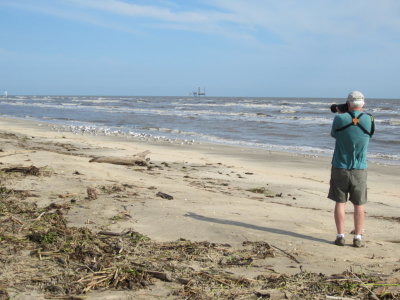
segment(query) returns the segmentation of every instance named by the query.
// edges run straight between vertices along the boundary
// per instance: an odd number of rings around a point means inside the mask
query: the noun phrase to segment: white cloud
[[[190,24],[195,23],[206,23],[211,22],[216,23],[228,21],[235,21],[234,16],[229,13],[222,13],[214,10],[204,11],[187,11],[179,10],[178,7],[174,7],[174,10],[168,5],[170,7],[146,5],[139,5],[120,0],[67,0],[68,2],[75,3],[77,6],[88,7],[121,15],[125,15],[134,17],[149,18],[161,21]]]
[[[233,38],[246,39],[251,39],[251,37],[246,31],[230,28],[232,25],[237,27],[238,22],[232,14],[220,12],[216,10],[184,10],[178,5],[170,1],[162,1],[163,7],[158,0],[158,5],[141,5],[133,4],[120,0],[60,0],[56,1],[42,0],[38,0],[34,2],[27,0],[20,0],[16,1],[6,0],[0,3],[0,7],[5,6],[17,9],[30,11],[36,13],[45,14],[61,18],[90,24],[136,34],[141,34],[147,29],[151,28],[179,30],[198,32],[207,34],[222,35]],[[226,21],[230,23],[230,26],[225,26]]]
[[[106,20],[103,18],[89,12],[77,10],[76,7],[67,7],[63,5],[62,1],[56,4],[54,3],[51,4],[46,1],[38,1],[32,5],[32,2],[25,2],[22,0],[17,2],[6,1],[0,4],[1,5],[23,10],[27,10],[36,13],[44,14],[54,16],[60,18],[91,24],[93,25],[111,29],[121,31],[137,34],[141,33],[140,31],[120,24],[111,20]]]
[[[191,31],[217,35],[246,40],[257,40],[269,44],[268,37],[272,36],[279,40],[292,45],[306,43],[329,43],[350,42],[359,43],[376,41],[390,42],[394,40],[393,36],[400,34],[400,2],[396,0],[355,0],[351,1],[341,0],[306,0],[302,1],[292,0],[205,0],[201,3],[209,4],[201,9],[197,8],[182,8],[177,1],[148,1],[149,5],[141,5],[132,3],[125,0],[60,0],[56,1],[38,0],[33,3],[27,0],[12,1],[8,0],[0,4],[42,13],[113,29],[138,34],[150,28],[156,28]]]
[[[346,1],[330,0],[326,1],[314,0],[299,1],[293,0],[283,0],[279,1],[263,0],[244,1],[242,0],[208,0],[217,7],[234,15],[239,19],[242,24],[261,28],[271,31],[285,39],[290,40],[300,35],[302,39],[307,35],[316,35],[328,37],[343,37],[359,39],[372,38],[380,38],[383,30],[400,33],[400,2],[395,0],[386,0],[382,1],[374,0],[360,0]]]

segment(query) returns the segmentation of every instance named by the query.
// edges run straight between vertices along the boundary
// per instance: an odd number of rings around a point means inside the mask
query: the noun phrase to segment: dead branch
[[[105,156],[92,158],[89,162],[106,163],[121,165],[134,166],[148,166],[148,162],[146,158],[146,157],[150,152],[151,151],[147,150],[146,151],[136,154],[130,157],[109,157]]]
[[[9,214],[9,219],[15,223],[17,223],[21,225],[25,224],[20,220],[14,216],[10,215]]]
[[[13,173],[11,172],[21,173],[27,175],[32,175],[36,176],[40,175],[40,169],[33,165],[29,167],[16,167],[6,168],[0,169],[6,173]]]
[[[99,235],[114,236],[122,236],[126,234],[124,233],[120,233],[105,231],[99,231],[98,233]]]

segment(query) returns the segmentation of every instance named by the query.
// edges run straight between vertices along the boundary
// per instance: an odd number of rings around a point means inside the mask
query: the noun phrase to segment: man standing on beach
[[[336,202],[334,216],[337,230],[337,234],[335,244],[339,246],[345,246],[344,226],[345,222],[345,204],[349,199],[354,206],[354,230],[353,247],[363,247],[362,236],[362,232],[364,221],[364,205],[367,201],[367,149],[370,138],[374,131],[374,123],[372,115],[362,113],[365,102],[363,94],[358,91],[354,91],[349,94],[346,102],[348,111],[346,113],[339,111],[334,119],[331,131],[331,136],[336,139],[332,163],[330,186],[328,197]]]

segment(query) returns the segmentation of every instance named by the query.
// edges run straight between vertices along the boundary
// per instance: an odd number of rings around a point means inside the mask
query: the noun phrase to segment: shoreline
[[[314,158],[331,158],[333,154],[333,149],[325,149],[305,150],[300,146],[293,146],[273,145],[267,146],[246,144],[245,142],[225,142],[197,141],[191,138],[190,140],[177,137],[168,137],[161,135],[156,135],[145,133],[138,133],[116,130],[112,132],[108,129],[101,126],[85,126],[60,124],[39,120],[31,120],[23,118],[5,117],[0,117],[3,120],[15,121],[21,124],[32,124],[34,127],[40,124],[39,126],[48,127],[49,130],[62,133],[73,133],[77,135],[90,136],[95,136],[112,137],[130,140],[134,142],[143,142],[158,145],[188,145],[203,148],[200,146],[211,147],[230,147],[239,149],[258,150],[262,152],[299,156]],[[400,167],[400,161],[379,157],[380,153],[375,154],[368,154],[368,163],[386,166],[391,166]],[[278,149],[281,148],[293,148],[290,150]],[[335,147],[333,142],[332,147]]]
[[[386,166],[369,163],[369,202],[366,207],[367,212],[365,230],[366,247],[361,249],[334,246],[335,227],[333,217],[333,202],[327,198],[330,172],[330,157],[314,157],[221,145],[207,144],[183,145],[145,142],[115,137],[84,135],[54,131],[38,122],[0,118],[1,168],[17,166],[47,168],[50,176],[9,177],[5,182],[8,188],[27,191],[39,197],[28,197],[26,201],[34,203],[40,207],[52,205],[69,205],[66,217],[68,226],[87,228],[95,232],[103,231],[120,232],[131,230],[139,232],[160,243],[182,239],[198,242],[229,244],[234,249],[243,249],[243,242],[266,242],[280,250],[276,256],[263,262],[276,273],[297,274],[300,270],[326,274],[337,274],[350,269],[370,273],[394,275],[400,254],[398,234],[400,230],[398,181],[400,170],[399,166]],[[89,162],[92,158],[101,156],[123,158],[148,151],[148,167]],[[352,220],[350,204],[347,209],[346,226],[347,238],[351,239]],[[246,267],[246,274],[251,277],[267,271],[267,266],[256,268]],[[87,200],[87,187],[95,188],[99,194],[96,200]],[[160,192],[174,197],[170,200],[156,195]]]

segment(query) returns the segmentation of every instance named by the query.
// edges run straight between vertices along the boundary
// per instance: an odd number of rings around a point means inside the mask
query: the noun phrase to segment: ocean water
[[[136,97],[64,96],[10,96],[0,98],[0,115],[8,117],[36,120],[50,124],[57,131],[72,131],[78,134],[109,134],[184,143],[195,143],[208,142],[260,148],[271,150],[323,156],[333,155],[334,139],[330,137],[330,129],[334,115],[329,108],[332,103],[344,103],[345,99],[287,98],[217,97]],[[400,99],[366,99],[366,111],[373,114],[376,120],[376,132],[370,142],[369,151],[369,160],[387,164],[400,165]]]

